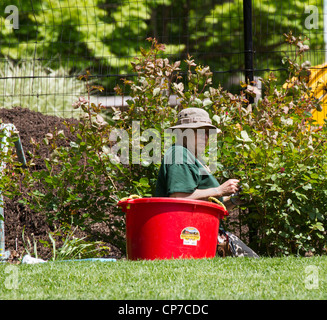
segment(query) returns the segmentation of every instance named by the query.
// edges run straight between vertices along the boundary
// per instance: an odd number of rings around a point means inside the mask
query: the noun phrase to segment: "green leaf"
[[[73,141],[71,141],[70,144],[71,147],[73,148],[77,148],[80,146],[78,144]]]
[[[139,181],[139,183],[143,186],[149,186],[149,182],[148,178],[141,178]]]
[[[316,173],[313,173],[310,175],[312,179],[318,179],[319,177],[320,176]]]
[[[240,133],[242,138],[241,141],[246,142],[252,142],[252,139],[250,139],[247,132],[245,131],[241,131],[241,133]]]
[[[206,107],[210,106],[214,103],[209,99],[205,99],[203,102],[203,106]]]
[[[153,92],[153,97],[155,97],[159,95],[160,93],[160,89],[161,91],[160,87],[158,87],[154,89]]]
[[[314,220],[316,217],[316,212],[312,210],[309,211],[309,216],[311,220]]]
[[[309,183],[305,184],[302,188],[305,190],[309,190],[313,188],[312,187],[311,183]]]
[[[316,222],[316,224],[312,225],[310,228],[313,230],[318,230],[322,232],[325,231],[323,224],[320,222]]]

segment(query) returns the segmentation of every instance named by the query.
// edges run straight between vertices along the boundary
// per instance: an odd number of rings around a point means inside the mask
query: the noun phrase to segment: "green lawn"
[[[35,265],[20,265],[0,264],[0,300],[5,299],[124,299],[128,300],[141,299],[189,299],[193,300],[230,299],[327,299],[327,257],[300,258],[295,257],[250,259],[246,258],[221,258],[192,260],[134,261],[119,260],[115,262],[52,262]]]

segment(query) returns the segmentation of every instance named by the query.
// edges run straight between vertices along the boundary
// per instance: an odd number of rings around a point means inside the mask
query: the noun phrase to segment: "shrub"
[[[319,101],[312,95],[311,90],[307,85],[307,78],[310,64],[303,60],[304,53],[310,49],[305,40],[288,33],[285,37],[287,43],[296,48],[294,57],[284,57],[283,62],[289,70],[289,77],[285,86],[277,86],[277,80],[272,73],[267,79],[262,79],[265,90],[263,98],[255,105],[249,104],[247,99],[250,95],[255,96],[254,87],[244,84],[244,91],[235,96],[219,87],[212,88],[212,74],[208,66],[197,65],[191,57],[185,60],[188,70],[185,79],[178,74],[180,62],[176,62],[172,65],[165,59],[158,58],[158,51],[164,48],[152,38],[152,50],[142,52],[143,57],[133,67],[139,73],[138,84],[125,80],[134,93],[134,102],[130,103],[131,110],[137,107],[145,112],[144,129],[159,123],[160,112],[166,112],[171,123],[175,114],[167,104],[167,91],[163,91],[162,84],[168,84],[169,91],[177,95],[182,108],[193,106],[206,109],[222,131],[218,138],[218,169],[215,175],[220,182],[229,178],[240,178],[244,189],[244,195],[249,201],[250,213],[242,219],[244,223],[249,223],[254,232],[251,245],[261,253],[274,255],[305,252],[309,250],[322,253],[325,245],[326,173],[326,127],[317,128],[311,117],[312,109],[322,110]],[[143,171],[144,176],[153,176],[152,171]]]
[[[35,158],[39,158],[43,156],[38,154],[39,145],[34,143],[35,151],[30,155],[33,157],[30,163],[30,171],[25,174],[23,182],[29,191],[28,196],[22,201],[33,210],[39,212],[44,212],[50,224],[70,224],[90,233],[93,233],[93,225],[99,223],[107,225],[110,236],[102,235],[104,240],[121,243],[123,224],[121,214],[115,216],[111,214],[112,208],[118,201],[116,194],[119,188],[119,182],[114,178],[113,167],[109,159],[110,156],[107,151],[109,142],[109,125],[100,115],[103,107],[89,102],[90,95],[94,91],[103,89],[89,84],[88,74],[83,77],[87,80],[88,98],[82,97],[72,106],[76,109],[80,109],[83,115],[77,125],[69,122],[64,123],[75,138],[72,140],[66,137],[62,130],[50,132],[45,136],[43,142],[48,148],[50,156],[43,159],[45,164],[46,168],[41,170],[33,170],[33,162]]]
[[[245,194],[250,198],[250,214],[243,219],[244,223],[249,222],[254,230],[254,234],[252,246],[264,254],[284,254],[304,252],[310,250],[322,253],[325,245],[326,179],[326,125],[318,128],[312,119],[311,111],[314,109],[321,110],[319,102],[312,94],[306,83],[310,64],[303,61],[303,54],[309,48],[300,37],[294,37],[291,33],[285,36],[288,43],[296,48],[295,57],[284,57],[283,62],[289,70],[289,77],[285,86],[276,86],[276,79],[273,74],[263,81],[265,90],[263,99],[255,106],[242,104],[240,97],[224,94],[218,103],[214,118],[223,131],[218,143],[221,157],[221,174],[226,177],[236,177],[241,179]],[[246,92],[253,95],[252,88],[248,86]]]
[[[3,196],[12,198],[20,194],[20,188],[19,184],[17,180],[17,174],[21,172],[22,168],[21,167],[22,164],[17,161],[18,155],[14,152],[15,144],[19,141],[19,137],[14,131],[13,133],[14,128],[6,125],[0,120],[0,196]],[[0,200],[0,207],[4,206],[0,198]],[[3,218],[0,214],[0,220],[3,220]]]
[[[242,218],[242,222],[251,224],[253,247],[261,253],[273,255],[280,254],[300,253],[309,250],[321,253],[325,246],[326,172],[326,145],[327,127],[315,128],[310,111],[315,108],[320,109],[319,101],[313,97],[306,83],[306,77],[309,71],[307,62],[303,62],[303,54],[309,48],[300,37],[294,37],[291,33],[286,36],[286,41],[297,49],[294,57],[284,57],[283,62],[289,69],[289,78],[285,86],[278,86],[273,74],[262,80],[265,88],[264,96],[257,105],[249,104],[248,97],[254,94],[253,86],[244,84],[244,89],[238,96],[221,89],[212,87],[212,74],[209,67],[199,65],[189,56],[185,61],[187,70],[185,78],[180,71],[181,62],[170,63],[162,54],[165,47],[154,39],[148,39],[151,44],[150,49],[141,49],[142,56],[131,65],[138,76],[135,81],[123,80],[122,85],[130,88],[132,97],[126,110],[113,109],[112,113],[105,115],[104,107],[88,102],[92,91],[102,89],[89,85],[89,74],[84,76],[88,91],[88,98],[81,97],[73,106],[84,113],[78,126],[66,124],[77,139],[71,141],[64,136],[63,132],[57,131],[48,134],[44,141],[49,147],[52,156],[45,160],[47,169],[25,175],[25,183],[31,186],[30,198],[25,201],[36,210],[44,212],[50,221],[68,222],[90,231],[93,223],[106,223],[109,229],[106,240],[117,245],[124,251],[124,221],[121,210],[116,207],[117,200],[134,193],[150,197],[153,193],[161,156],[166,148],[164,130],[176,121],[177,109],[193,106],[206,109],[222,132],[218,136],[218,160],[216,176],[221,183],[227,178],[239,178],[243,186],[243,195],[248,201],[249,214]],[[180,102],[178,107],[170,107],[169,100],[171,94],[175,94]],[[123,96],[124,88],[117,84],[115,91]],[[66,147],[58,147],[58,139],[66,141]]]

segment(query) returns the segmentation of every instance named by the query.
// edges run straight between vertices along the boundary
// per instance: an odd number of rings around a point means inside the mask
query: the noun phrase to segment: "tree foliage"
[[[130,64],[134,56],[138,55],[139,47],[145,45],[144,40],[147,36],[155,37],[159,42],[167,43],[165,55],[176,55],[182,60],[190,54],[203,64],[210,66],[215,73],[214,82],[228,84],[228,78],[244,68],[243,49],[243,24],[242,1],[226,1],[166,0],[158,1],[140,0],[136,1],[88,0],[79,1],[59,0],[43,0],[29,1],[13,0],[10,4],[18,6],[20,26],[18,30],[7,28],[4,11],[6,3],[0,4],[0,35],[1,41],[0,54],[13,60],[37,59],[55,69],[62,65],[69,72],[74,73],[89,70],[110,91],[118,80],[114,75],[127,74],[132,71]],[[304,1],[253,1],[253,26],[255,58],[254,62],[257,75],[262,76],[266,70],[284,69],[280,62],[284,51],[290,50],[280,35],[292,30],[294,35],[307,34],[310,38],[311,47],[315,52],[316,61],[312,64],[319,64],[323,58],[319,52],[323,47],[323,37],[322,0],[317,0],[314,4],[319,10],[317,29],[306,29],[304,20],[310,15],[304,11],[308,3]],[[281,81],[287,77],[283,71]]]

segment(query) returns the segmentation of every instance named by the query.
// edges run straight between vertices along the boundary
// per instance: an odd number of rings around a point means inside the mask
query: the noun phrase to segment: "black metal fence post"
[[[254,53],[253,46],[252,16],[252,0],[243,0],[243,11],[244,33],[244,49],[245,71],[245,82],[249,84],[254,85],[253,80],[254,82],[254,72],[253,57]],[[255,219],[251,218],[251,208],[248,208],[247,224],[249,229],[249,244],[253,249],[257,249],[258,245],[255,240],[257,236]],[[247,98],[250,104],[254,105],[254,98],[248,94]]]
[[[244,31],[244,47],[245,69],[245,81],[250,84],[253,82],[254,78],[253,55],[254,51],[253,50],[253,45],[252,22],[252,0],[243,0],[243,9]]]

